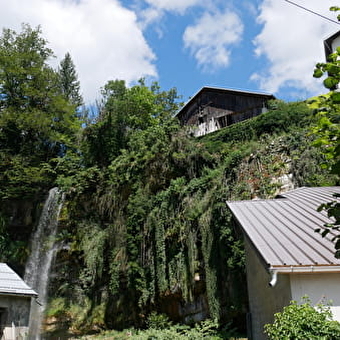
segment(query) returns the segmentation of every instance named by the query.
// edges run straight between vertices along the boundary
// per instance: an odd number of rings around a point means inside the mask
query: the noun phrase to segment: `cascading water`
[[[41,326],[44,312],[47,300],[47,288],[50,269],[55,252],[54,242],[56,233],[57,231],[59,214],[62,206],[63,195],[58,188],[54,188],[49,191],[49,194],[43,208],[37,228],[31,239],[31,253],[26,264],[24,281],[38,293],[38,301],[32,299],[29,329],[29,340],[41,340]]]

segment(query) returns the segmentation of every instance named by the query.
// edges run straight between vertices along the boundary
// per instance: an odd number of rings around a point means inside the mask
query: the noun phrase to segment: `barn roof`
[[[267,93],[263,92],[259,92],[244,90],[242,90],[227,88],[218,87],[204,86],[193,95],[184,105],[177,113],[176,116],[178,116],[187,109],[190,104],[196,100],[200,95],[205,92],[226,93],[242,96],[262,97],[263,98],[267,100],[271,99],[275,99],[274,95]]]
[[[25,283],[8,265],[4,263],[0,263],[0,295],[8,295],[31,296],[37,296],[38,294]]]
[[[268,200],[259,200],[227,202],[228,206],[243,229],[246,235],[270,269],[283,272],[328,271],[340,271],[340,260],[334,257],[334,244],[331,240],[332,234],[323,239],[320,234],[313,231],[317,228],[321,227],[326,223],[332,222],[327,216],[325,211],[320,212],[316,211],[320,204],[335,200],[333,193],[340,193],[340,187],[320,187],[312,188],[302,187],[278,196],[274,199]]]

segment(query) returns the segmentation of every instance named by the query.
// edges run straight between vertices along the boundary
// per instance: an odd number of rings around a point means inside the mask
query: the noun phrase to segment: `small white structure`
[[[280,311],[293,300],[300,302],[302,298],[307,295],[313,304],[332,302],[333,319],[340,321],[340,260],[334,257],[334,246],[329,237],[323,238],[314,230],[331,221],[325,213],[316,211],[320,204],[336,200],[332,194],[340,192],[340,187],[321,187],[319,188],[301,188],[290,191],[271,200],[263,200],[227,202],[236,220],[243,230],[245,235],[246,265],[250,315],[250,325],[249,340],[263,340],[267,338],[264,332],[264,325],[273,322],[274,314]]]
[[[33,290],[5,263],[0,263],[0,339],[3,340],[27,339],[29,320],[31,301],[32,297],[37,297],[37,293]]]

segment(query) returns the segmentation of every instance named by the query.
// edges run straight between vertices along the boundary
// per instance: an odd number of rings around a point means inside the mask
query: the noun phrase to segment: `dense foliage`
[[[80,126],[75,114],[74,108],[64,97],[60,91],[57,73],[46,63],[53,55],[52,51],[48,48],[46,40],[42,38],[40,28],[33,29],[27,25],[23,25],[21,34],[5,28],[0,40],[0,160],[0,199],[6,199],[21,198],[22,196],[31,197],[38,191],[51,185],[54,179],[53,173],[53,160],[57,157],[65,154],[69,148],[74,147],[77,132]]]
[[[161,325],[163,326],[159,328],[159,322],[153,323],[145,329],[141,330],[132,328],[121,331],[104,331],[99,334],[78,338],[83,340],[97,339],[136,340],[170,340],[174,339],[183,340],[187,339],[194,340],[211,340],[230,339],[235,340],[240,338],[234,338],[235,332],[233,329],[228,328],[228,325],[220,329],[217,322],[209,319],[196,324],[192,327],[178,324],[174,325],[170,322],[166,316],[157,314],[151,314],[152,319],[162,320]]]
[[[62,234],[69,249],[59,253],[59,277],[52,284],[60,289],[55,294],[71,326],[85,331],[94,327],[113,328],[145,325],[145,317],[153,310],[168,313],[175,322],[183,317],[178,310],[205,296],[210,316],[221,322],[232,320],[241,326],[246,303],[243,248],[240,234],[225,206],[225,200],[272,197],[281,186],[279,178],[291,172],[296,185],[331,185],[333,179],[318,165],[324,158],[312,144],[312,136],[308,135],[312,114],[305,104],[276,102],[272,104],[275,109],[253,120],[239,124],[200,139],[191,138],[171,117],[171,112],[151,110],[153,115],[134,118],[138,110],[124,112],[122,102],[116,96],[105,100],[114,106],[105,105],[96,123],[84,130],[84,153],[87,165],[69,176],[60,176],[58,181],[69,194],[64,210]],[[116,135],[107,135],[100,128],[117,121],[117,114],[122,114],[126,127],[122,139],[125,147],[119,148],[115,144]],[[146,87],[143,83],[131,88],[125,88],[124,82],[116,82],[109,84],[117,86],[127,99],[130,92],[143,92],[148,100],[152,97],[154,105],[159,105],[158,92]],[[77,305],[82,306],[84,319],[70,312]],[[90,148],[98,153],[88,154]],[[95,146],[99,139],[101,148]],[[92,312],[96,317],[88,317]]]
[[[265,326],[265,330],[270,340],[288,340],[292,339],[297,340],[306,340],[304,339],[317,340],[321,339],[330,340],[340,339],[340,323],[332,320],[332,314],[329,307],[322,305],[318,305],[315,309],[307,299],[301,303],[299,304],[293,300],[289,306],[284,307],[283,311],[275,314],[275,318],[273,324],[269,324]]]

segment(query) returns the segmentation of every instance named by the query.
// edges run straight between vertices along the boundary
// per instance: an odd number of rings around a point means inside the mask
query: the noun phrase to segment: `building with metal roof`
[[[340,260],[335,258],[334,244],[331,240],[332,235],[328,234],[324,239],[314,229],[323,228],[324,224],[333,222],[328,217],[325,211],[318,212],[317,208],[322,204],[335,200],[334,193],[340,194],[340,187],[328,187],[308,188],[304,187],[290,191],[270,200],[260,200],[229,202],[227,204],[237,222],[241,227],[245,236],[247,278],[250,312],[252,316],[252,339],[259,340],[266,339],[263,329],[264,324],[272,322],[274,313],[278,312],[292,300],[299,301],[304,295],[308,295],[313,303],[333,301],[332,311],[334,318],[340,321]]]
[[[187,125],[191,126],[195,136],[201,136],[233,124],[256,116],[266,111],[266,104],[269,99],[276,99],[272,94],[214,87],[205,86],[200,89],[179,111],[176,115],[182,125]]]
[[[0,339],[24,339],[28,333],[29,317],[32,298],[37,298],[37,293],[32,289],[5,263],[0,263]]]
[[[34,297],[38,294],[26,284],[8,265],[4,263],[0,263],[0,295],[12,295],[27,296]]]

